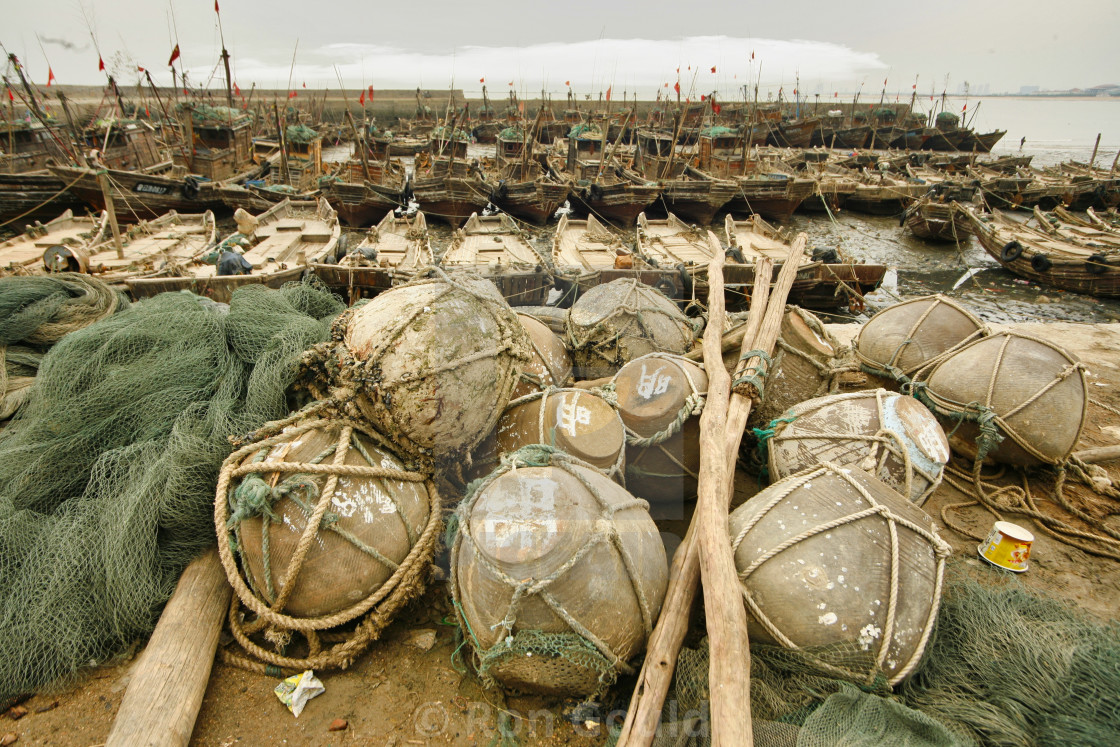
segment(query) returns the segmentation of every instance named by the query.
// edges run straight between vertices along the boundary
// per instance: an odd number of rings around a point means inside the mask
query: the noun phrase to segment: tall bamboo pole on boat
[[[661,176],[661,179],[669,179],[672,175],[672,167],[674,163],[676,152],[676,147],[684,121],[684,111],[679,109],[677,113],[677,122],[672,140],[670,144],[670,151],[664,172]]]
[[[1102,134],[1098,133],[1094,146],[1089,164],[1090,173],[1093,167],[1098,150]]]
[[[622,127],[618,136],[612,145],[609,152],[604,154],[604,158],[601,158],[595,181],[598,181],[602,174],[606,164],[613,159],[619,145],[624,135],[626,126],[630,120],[633,112],[627,111],[622,123]]]

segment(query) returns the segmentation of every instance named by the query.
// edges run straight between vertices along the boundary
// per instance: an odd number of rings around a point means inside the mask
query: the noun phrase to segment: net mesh
[[[755,742],[758,747],[849,745],[896,745],[942,747],[961,745],[1006,746],[1032,744],[1104,745],[1120,743],[1120,623],[1094,621],[1058,599],[1039,596],[1007,573],[958,562],[951,564],[935,635],[915,676],[891,690],[882,676],[869,685],[825,676],[814,664],[822,652],[784,649],[751,641],[751,705]],[[681,648],[655,745],[709,746],[708,705],[709,648],[705,638],[695,648]]]
[[[236,290],[227,308],[190,294],[162,294],[66,336],[45,356],[28,403],[0,435],[0,612],[6,634],[0,638],[0,698],[64,683],[82,667],[111,657],[151,630],[187,562],[214,541],[212,501],[220,464],[230,450],[228,436],[244,433],[291,410],[287,389],[296,376],[298,356],[308,347],[327,338],[330,318],[344,307],[334,296],[307,285],[294,284],[277,291],[254,285]]]
[[[100,281],[86,275],[62,273],[49,276],[16,276],[0,278],[0,422],[12,416],[26,401],[43,357],[50,347],[66,334],[86,326],[127,306],[127,300]]]

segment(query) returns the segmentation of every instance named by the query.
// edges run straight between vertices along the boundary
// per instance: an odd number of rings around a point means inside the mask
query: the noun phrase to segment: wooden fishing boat
[[[323,261],[311,262],[311,268],[326,285],[337,292],[343,292],[351,304],[363,297],[371,297],[393,286],[410,280],[419,269],[435,264],[424,213],[417,212],[411,215],[386,214],[377,226],[370,229],[357,245],[347,251],[337,262]]]
[[[941,194],[935,196],[931,193],[924,196],[905,210],[900,220],[914,235],[927,240],[957,242],[966,241],[970,232],[970,222],[954,206],[956,201]]]
[[[958,145],[958,149],[963,151],[989,153],[997,142],[1006,135],[1006,130],[996,130],[986,133],[977,133],[969,129],[964,137]]]
[[[834,310],[846,307],[856,311],[863,310],[863,297],[879,287],[887,270],[885,265],[854,263],[835,250],[827,250],[802,259],[789,294],[789,303],[817,310]],[[792,236],[787,230],[773,226],[755,214],[747,220],[736,220],[730,215],[725,217],[724,230],[728,259],[724,267],[726,301],[729,309],[749,308],[756,261],[762,257],[770,257],[774,263],[774,277],[789,255]]]
[[[67,210],[81,210],[86,206],[81,199],[69,191],[70,183],[44,169],[43,170],[20,173],[0,173],[0,224],[26,225],[35,221],[48,220]]]
[[[674,300],[682,298],[685,286],[679,272],[674,268],[655,268],[633,253],[621,235],[605,226],[591,215],[585,220],[571,219],[565,214],[560,220],[553,241],[551,254],[554,284],[562,295],[555,305],[563,307],[569,306],[590,288],[622,278],[635,278],[643,283],[657,288]]]
[[[847,210],[876,215],[897,215],[929,190],[929,185],[883,173],[865,174],[859,179],[859,184],[846,201]]]
[[[736,183],[728,179],[719,178],[689,165],[693,154],[680,151],[680,147],[675,145],[676,133],[667,135],[656,131],[643,129],[638,131],[634,163],[634,170],[647,180],[659,182],[661,188],[660,201],[667,213],[679,215],[685,219],[703,226],[709,225],[716,213],[727,204],[738,192]]]
[[[554,174],[569,182],[572,207],[584,215],[594,215],[603,220],[627,227],[633,225],[637,216],[657,199],[661,192],[661,187],[657,182],[647,180],[617,160],[617,144],[609,149],[605,136],[601,129],[585,125],[575,125],[562,147],[566,148],[566,158],[550,157],[549,162]]]
[[[60,215],[44,224],[38,221],[27,225],[23,233],[0,243],[0,275],[18,275],[41,274],[47,271],[45,262],[50,261],[47,257],[71,255],[75,257],[88,256],[87,248],[98,242],[108,227],[107,213],[102,212],[99,217],[75,216],[72,210],[67,210]]]
[[[815,183],[813,179],[802,178],[784,172],[776,160],[751,157],[750,145],[742,134],[728,128],[706,128],[700,131],[697,170],[734,183],[735,191],[723,206],[730,212],[736,214],[759,214],[772,220],[787,221],[792,214],[814,191]]]
[[[438,259],[437,264],[448,270],[469,269],[477,272],[493,282],[512,305],[545,305],[553,283],[545,259],[527,240],[526,235],[509,215],[480,216],[476,213],[471,215],[462,228],[455,231],[450,245]]]
[[[1110,226],[1095,226],[1087,221],[1066,219],[1075,217],[1067,210],[1058,208],[1051,214],[1046,214],[1036,205],[1031,218],[1023,224],[1042,233],[1086,248],[1105,251],[1120,251],[1120,230]]]
[[[59,264],[65,261],[67,270],[89,272],[110,283],[121,283],[151,275],[173,275],[197,260],[217,245],[218,234],[214,213],[208,211],[198,214],[182,214],[170,212],[154,220],[137,223],[121,234],[121,252],[117,251],[114,238],[104,230],[96,243],[89,247],[87,256],[82,263],[65,257],[54,260]]]
[[[264,167],[252,161],[251,120],[243,111],[194,103],[183,103],[178,106],[186,139],[193,147],[173,150],[175,169],[172,173],[151,173],[113,168],[101,169],[82,167],[50,166],[50,172],[70,185],[69,190],[97,210],[105,209],[105,198],[98,176],[103,171],[108,177],[109,191],[118,221],[128,223],[156,218],[170,211],[193,213],[226,208],[218,189],[222,182],[240,182],[260,176]]]
[[[437,218],[457,228],[473,214],[482,210],[489,203],[493,185],[486,181],[478,165],[466,162],[466,151],[470,138],[469,132],[456,127],[454,118],[451,124],[433,129],[430,153],[417,156],[411,184],[412,197],[417,201],[428,216]]]
[[[1041,284],[1098,297],[1113,298],[1120,297],[1120,251],[1085,247],[1044,234],[1006,218],[997,209],[984,217],[962,206],[972,225],[972,231],[986,251],[1006,269],[1015,274]]]
[[[188,290],[221,302],[228,302],[233,291],[240,286],[255,283],[277,288],[287,282],[299,279],[312,262],[317,262],[333,253],[339,240],[341,230],[336,213],[324,198],[316,202],[283,201],[240,228],[247,229],[226,237],[220,246],[230,246],[244,237],[249,245],[242,256],[252,267],[251,273],[242,275],[219,275],[216,263],[221,247],[214,250],[210,256],[195,257],[189,264],[170,263],[166,267],[141,277],[126,278],[124,282],[133,296],[138,299],[152,296],[162,292]]]
[[[859,182],[844,170],[833,167],[826,167],[809,171],[809,175],[812,179],[814,186],[814,192],[800,203],[797,209],[803,212],[818,213],[836,212],[843,209],[848,199],[857,189]],[[769,216],[760,213],[764,218]]]
[[[545,224],[569,196],[570,184],[554,177],[533,155],[534,136],[529,136],[529,146],[526,147],[524,130],[517,128],[507,128],[498,134],[494,159],[490,170],[485,162],[483,167],[487,174],[487,181],[494,185],[491,197],[494,204],[502,210],[521,219],[537,224]]]
[[[781,147],[801,148],[810,146],[813,135],[820,127],[820,119],[816,117],[805,117],[807,118],[792,119],[778,122],[770,131],[768,140],[769,144]]]
[[[340,218],[346,225],[356,227],[375,224],[397,208],[405,205],[408,186],[407,173],[401,161],[391,159],[391,153],[384,142],[379,142],[371,130],[356,146],[356,154],[338,166],[330,176],[322,180],[322,194],[338,213]],[[363,157],[362,147],[366,149]]]

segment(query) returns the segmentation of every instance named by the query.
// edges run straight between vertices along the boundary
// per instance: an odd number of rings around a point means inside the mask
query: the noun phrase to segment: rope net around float
[[[387,465],[363,445],[360,435],[387,452],[390,444],[372,429],[339,413],[335,401],[322,400],[283,420],[268,424],[253,434],[253,439],[225,459],[218,481],[214,512],[221,561],[235,593],[228,614],[229,629],[242,651],[227,647],[219,652],[224,661],[250,670],[277,675],[308,669],[345,668],[379,636],[402,606],[423,593],[442,522],[441,501],[428,475]],[[311,545],[322,542],[320,535],[331,531],[355,549],[388,569],[392,574],[373,591],[345,609],[329,614],[305,617],[293,615],[284,609],[296,587]],[[422,484],[427,497],[427,519],[422,527],[411,525],[405,510],[389,489],[382,492],[403,524],[410,548],[403,561],[395,562],[339,524],[340,515],[331,509],[340,503],[340,481],[365,479]],[[277,502],[286,498],[294,502],[306,520],[296,549],[285,568],[273,568],[269,540],[272,527],[282,520],[272,511]],[[304,433],[329,428],[339,430],[336,442],[308,462],[288,461],[273,456],[272,447],[290,445]],[[264,585],[242,570],[246,567],[243,521],[260,516]],[[298,654],[289,648],[297,631],[307,641]],[[359,465],[345,464],[350,451],[361,455]],[[251,637],[260,632],[270,645],[266,646]],[[350,631],[337,629],[358,620]],[[326,478],[321,488],[314,476]],[[270,474],[276,478],[272,484],[263,477]]]
[[[938,623],[921,664],[908,680],[891,688],[881,676],[869,684],[857,684],[822,673],[811,660],[823,652],[811,651],[809,655],[752,640],[751,645],[751,709],[756,747],[828,747],[839,744],[872,747],[889,744],[913,747],[1016,747],[1029,744],[1103,745],[1120,743],[1120,624],[1091,619],[1062,601],[1029,591],[1018,578],[988,567],[972,568],[959,561],[949,563]],[[711,743],[709,725],[709,651],[706,637],[682,647],[654,747],[708,747]]]
[[[501,465],[487,476],[471,483],[449,527],[446,544],[451,548],[451,588],[458,597],[458,558],[464,543],[474,548],[473,560],[511,589],[511,598],[503,620],[496,627],[504,631],[490,648],[481,643],[468,622],[458,598],[454,599],[456,619],[473,654],[474,666],[485,687],[496,687],[503,678],[519,679],[519,672],[529,672],[528,680],[545,680],[556,690],[599,697],[615,682],[619,673],[634,674],[634,668],[624,661],[599,637],[576,620],[550,591],[552,584],[572,570],[585,555],[600,543],[613,546],[625,565],[642,618],[643,633],[648,639],[655,621],[655,614],[636,574],[634,563],[610,523],[618,512],[635,507],[648,508],[648,503],[637,498],[611,505],[575,467],[598,471],[588,464],[541,443],[524,447],[503,457]],[[512,578],[478,549],[470,530],[471,513],[480,496],[498,478],[520,467],[542,467],[547,465],[572,474],[594,499],[600,510],[599,519],[582,544],[563,565],[546,577],[521,580]],[[552,633],[523,627],[517,630],[519,608],[527,597],[538,597],[570,628],[568,632]]]
[[[44,357],[27,404],[0,434],[0,616],[6,622],[0,642],[0,698],[66,683],[78,669],[110,658],[150,632],[188,561],[214,542],[213,499],[220,465],[229,452],[228,436],[247,432],[294,409],[287,395],[303,350],[327,338],[329,319],[344,308],[336,297],[307,285],[291,284],[278,291],[251,284],[235,291],[228,308],[188,293],[170,293],[146,300],[64,337]]]

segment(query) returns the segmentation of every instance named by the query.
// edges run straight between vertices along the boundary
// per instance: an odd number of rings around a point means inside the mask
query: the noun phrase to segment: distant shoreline
[[[969,98],[987,99],[1022,100],[1049,100],[1072,101],[1105,101],[1120,102],[1120,96],[1092,96],[1055,94],[1051,95],[1033,94],[989,94],[980,96],[969,96]],[[952,97],[958,99],[964,98],[964,95],[957,95]]]

